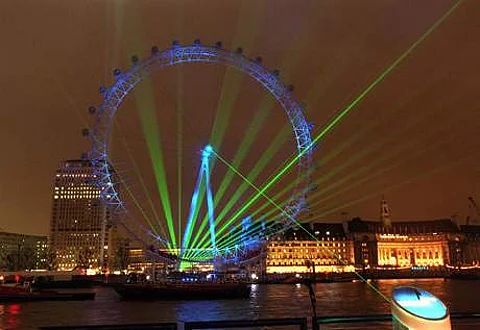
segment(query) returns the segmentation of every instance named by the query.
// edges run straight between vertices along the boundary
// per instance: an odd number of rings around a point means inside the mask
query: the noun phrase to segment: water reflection
[[[49,302],[36,302],[0,305],[0,330],[13,329],[32,330],[42,326],[115,324],[218,320],[293,317],[309,317],[311,308],[307,287],[292,285],[253,285],[250,299],[236,300],[198,301],[122,301],[114,291],[108,288],[95,288],[97,295],[95,301]],[[391,312],[388,303],[377,293],[362,282],[354,283],[325,283],[316,285],[317,305],[317,315],[322,316],[373,314],[382,314]],[[389,298],[393,287],[400,285],[418,285],[442,299],[453,312],[470,312],[480,310],[478,304],[472,304],[480,294],[480,286],[476,283],[460,281],[428,280],[384,280],[370,282]],[[349,329],[349,327],[337,325],[323,329]],[[390,324],[387,328],[379,326],[374,329],[392,329]]]
[[[21,304],[2,304],[0,307],[0,330],[9,329],[15,329],[20,328],[21,308]]]

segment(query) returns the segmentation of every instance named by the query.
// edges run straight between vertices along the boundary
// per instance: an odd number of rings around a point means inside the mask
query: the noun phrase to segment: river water
[[[40,326],[118,324],[199,321],[267,318],[300,317],[310,317],[310,305],[307,288],[299,285],[270,285],[253,285],[250,299],[241,300],[207,301],[122,301],[112,289],[101,287],[92,289],[97,293],[95,301],[47,302],[38,302],[3,304],[0,305],[0,330],[11,329],[35,329]],[[317,315],[322,316],[354,315],[367,314],[383,314],[391,312],[385,299],[366,284],[361,282],[350,283],[324,283],[316,285],[317,307]],[[382,280],[369,282],[385,295],[389,297],[393,287],[400,285],[415,285],[423,288],[442,299],[449,307],[452,312],[480,312],[480,281],[458,281],[438,279],[424,279],[420,280]],[[390,324],[361,325],[334,325],[322,327],[322,329],[392,329]],[[454,329],[480,329],[480,321],[475,327],[474,322],[461,321],[463,325],[454,322]]]

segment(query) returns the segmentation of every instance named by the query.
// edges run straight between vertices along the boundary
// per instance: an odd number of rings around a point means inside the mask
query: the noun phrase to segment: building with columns
[[[374,221],[364,221],[358,218],[349,221],[348,225],[350,236],[353,241],[355,253],[355,266],[361,268],[374,268],[381,267],[408,268],[414,266],[442,266],[456,262],[456,239],[459,233],[458,227],[449,219],[426,221],[414,221],[396,222],[387,227],[380,222]]]
[[[267,241],[266,273],[297,273],[310,272],[309,265],[314,261],[318,272],[340,272],[358,269],[406,269],[419,266],[424,267],[480,267],[480,226],[459,226],[451,219],[443,219],[423,221],[398,221],[392,222],[390,218],[390,208],[383,198],[380,205],[380,221],[366,221],[359,218],[355,218],[343,224],[337,223],[325,223],[303,224],[303,228],[289,229],[285,233]]]

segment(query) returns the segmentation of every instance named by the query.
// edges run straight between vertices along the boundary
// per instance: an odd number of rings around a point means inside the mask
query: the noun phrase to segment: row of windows
[[[335,260],[338,258],[342,258],[342,254],[338,254],[334,256],[332,255],[314,255],[304,256],[306,255],[298,256],[267,256],[267,259],[272,260],[278,259],[285,260],[296,260],[294,259],[303,260],[307,259],[324,260]],[[343,259],[347,256],[343,255]]]
[[[295,240],[294,242],[284,241],[278,242],[280,243],[274,243],[276,242],[269,243],[269,246],[277,246],[281,247],[286,246],[306,246],[304,247],[310,246],[314,246],[319,244],[318,241],[308,241],[304,240],[300,241]],[[346,238],[339,238],[331,237],[333,238],[327,237],[325,240],[325,236],[318,240],[321,241],[346,241]]]
[[[348,251],[345,249],[330,249],[327,251],[315,251],[318,253],[313,252],[301,253],[268,253],[267,255],[273,258],[277,258],[281,256],[288,257],[297,257],[302,258],[307,255],[315,256],[326,255],[330,255],[333,253],[345,253]]]
[[[304,261],[300,261],[292,262],[294,261],[289,261],[287,262],[267,262],[267,266],[306,266],[305,262]],[[343,265],[343,263],[338,261],[315,261],[316,265]]]
[[[275,248],[269,247],[269,251],[272,252],[310,252],[319,251],[319,248],[315,249],[315,247],[327,248],[334,247],[346,247],[346,243],[337,243],[325,244],[321,243],[323,244],[311,245],[313,246],[307,246],[311,248],[310,249],[306,248],[302,249],[296,248],[284,248],[278,247],[280,248]]]

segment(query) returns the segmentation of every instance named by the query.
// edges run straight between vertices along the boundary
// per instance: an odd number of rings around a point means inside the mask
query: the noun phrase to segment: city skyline
[[[241,46],[248,57],[262,56],[266,67],[280,70],[283,82],[295,84],[294,97],[307,104],[306,118],[315,125],[312,135],[317,134],[337,112],[346,106],[446,12],[455,2],[444,1],[411,5],[401,1],[389,2],[369,1],[366,5],[308,1],[300,3],[282,2],[272,11],[267,10],[271,1],[227,3],[212,1],[202,6],[187,1],[162,3],[102,1],[100,7],[86,3],[62,4],[52,1],[36,6],[34,2],[25,1],[21,4],[1,4],[6,14],[0,30],[6,51],[0,54],[2,75],[0,87],[4,92],[4,105],[1,113],[0,134],[1,147],[8,160],[0,165],[0,193],[1,227],[6,231],[43,235],[48,233],[52,203],[52,181],[59,163],[67,159],[76,159],[91,146],[81,130],[93,123],[87,112],[89,106],[101,104],[98,86],[112,84],[112,73],[115,68],[127,70],[133,53],[144,59],[153,45],[168,49],[173,39],[189,45],[197,38],[210,46],[220,39],[228,50]],[[461,225],[469,212],[467,196],[480,197],[480,177],[478,135],[480,131],[476,101],[475,61],[480,53],[476,40],[475,2],[465,2],[455,11],[333,130],[320,141],[313,155],[317,165],[313,177],[327,196],[311,202],[312,223],[323,219],[341,221],[346,211],[350,218],[378,219],[380,197],[384,194],[391,208],[391,221],[447,218],[457,213]],[[189,117],[185,125],[207,122],[202,113],[215,118],[214,110],[230,82],[227,70],[211,71],[201,68],[179,70],[160,78],[152,76],[154,99],[165,98],[166,113],[174,107],[179,82],[172,79],[179,72],[185,76],[184,108]],[[234,113],[258,107],[263,92],[244,81],[232,106]],[[185,132],[185,145],[197,149],[208,142],[208,131],[194,132],[191,125]],[[227,151],[236,148],[234,137],[244,133],[236,130],[232,120],[228,125],[233,135],[223,142],[228,161],[235,156]],[[126,109],[142,106],[129,101],[119,119],[124,127],[130,120]],[[282,113],[272,118],[271,126],[279,131],[286,121]],[[198,166],[198,157],[193,150],[188,167]],[[293,152],[287,148],[275,161],[279,163]],[[250,147],[252,154],[260,154],[262,145]],[[265,129],[265,137],[274,134]],[[161,128],[167,131],[168,120]],[[371,176],[367,182],[360,181]]]

